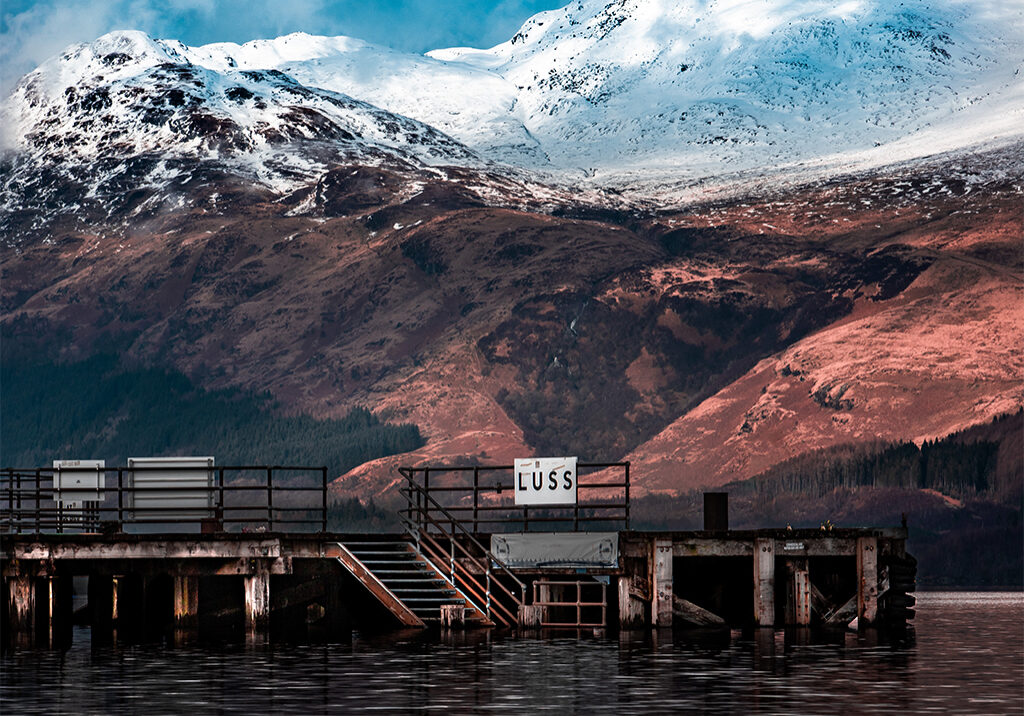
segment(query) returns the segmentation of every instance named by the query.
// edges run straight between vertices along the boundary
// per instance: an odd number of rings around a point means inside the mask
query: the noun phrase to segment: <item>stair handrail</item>
[[[482,585],[466,567],[458,562],[452,562],[450,574],[446,574],[444,569],[438,565],[443,563],[443,549],[432,536],[426,533],[420,533],[418,541],[418,551],[420,556],[433,567],[437,574],[461,594],[469,604],[487,619],[496,618],[507,626],[513,626],[517,618],[498,601],[491,601],[489,592],[486,585]],[[399,518],[411,534],[414,530],[414,523],[405,515],[400,513]],[[505,615],[494,613],[495,609]]]
[[[489,579],[491,563],[495,565],[510,578],[519,588],[522,597],[518,597],[514,594],[498,580],[494,582],[519,606],[525,605],[526,595],[526,586],[511,570],[505,563],[498,558],[475,537],[460,521],[438,502],[421,486],[412,478],[411,471],[407,468],[399,468],[399,473],[406,479],[407,483],[421,495],[426,503],[431,503],[436,510],[441,512],[452,526],[458,528],[486,557],[488,561],[483,564],[455,539],[454,530],[449,534],[439,522],[430,515],[430,510],[427,506],[417,506],[415,510],[450,539],[455,546],[459,549],[474,563],[484,569]],[[408,499],[408,506],[407,511],[411,514],[414,508],[412,500]]]

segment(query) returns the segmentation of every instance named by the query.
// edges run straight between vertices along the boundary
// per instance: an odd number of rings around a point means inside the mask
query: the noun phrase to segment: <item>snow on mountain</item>
[[[487,50],[452,48],[414,56],[350,38],[294,34],[270,40],[189,47],[177,41],[153,40],[140,33],[115,33],[69,50],[25,77],[6,105],[3,118],[19,149],[52,158],[153,152],[234,160],[267,183],[316,174],[332,163],[355,157],[469,165],[485,160],[529,170],[562,183],[590,183],[631,189],[633,195],[672,194],[707,181],[782,172],[795,177],[856,170],[980,145],[1021,141],[1024,124],[1024,2],[998,2],[853,0],[837,5],[816,0],[577,0],[562,8],[533,16],[510,41]]]
[[[519,110],[527,128],[555,160],[611,172],[630,166],[706,177],[737,169],[764,168],[895,144],[933,128],[950,137],[946,146],[917,147],[926,153],[1020,133],[1024,124],[1024,6],[1019,2],[937,3],[857,0],[839,5],[811,0],[624,0],[579,2],[532,17],[510,41],[489,50],[451,49],[429,53],[434,58],[461,62],[499,74],[519,89]],[[906,146],[895,154],[913,154],[916,149]],[[995,125],[987,121],[991,115],[1002,115]],[[896,159],[892,151],[879,159]]]
[[[214,161],[277,189],[319,176],[329,167],[341,163],[425,165],[434,164],[482,165],[482,161],[459,142],[427,125],[339,93],[307,87],[278,70],[212,69],[189,62],[180,43],[154,40],[139,32],[114,32],[88,44],[73,46],[23,78],[4,106],[2,118],[17,157],[9,181],[23,169],[31,182],[33,165],[44,164],[70,170],[79,165],[93,168],[97,185],[139,158],[160,159],[145,164],[164,180],[169,166],[182,159]]]
[[[517,101],[517,89],[498,74],[462,63],[447,62],[429,57],[400,52],[348,37],[321,37],[295,33],[271,40],[259,40],[243,44],[219,43],[193,48],[176,43],[175,48],[192,62],[221,71],[236,69],[277,69],[306,85],[357,97],[393,112],[418,119],[460,140],[477,151],[499,161],[540,166],[547,163],[537,142],[513,111]]]

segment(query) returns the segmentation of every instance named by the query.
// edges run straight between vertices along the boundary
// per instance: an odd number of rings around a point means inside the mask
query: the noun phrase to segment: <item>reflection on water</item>
[[[869,634],[788,632],[669,632],[602,637],[574,635],[519,639],[481,631],[458,634],[405,633],[383,637],[357,637],[344,645],[204,645],[181,647],[154,645],[91,649],[87,630],[78,631],[70,651],[18,650],[2,658],[1,711],[6,714],[185,712],[190,714],[343,713],[348,710],[374,710],[386,713],[535,713],[627,714],[632,713],[909,713],[1024,714],[1024,597],[1016,593],[919,593],[917,626],[908,637],[883,643]]]

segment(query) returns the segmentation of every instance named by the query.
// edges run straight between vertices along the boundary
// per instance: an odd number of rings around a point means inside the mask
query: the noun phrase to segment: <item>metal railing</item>
[[[587,528],[630,529],[630,462],[611,463],[577,463],[577,504],[565,506],[520,506],[514,504],[515,487],[513,466],[419,467],[404,467],[399,470],[409,483],[421,489],[414,491],[402,491],[407,501],[406,510],[428,515],[433,505],[443,506],[446,511],[472,527],[473,534],[541,529],[547,531],[568,530],[579,531]]]
[[[607,584],[601,582],[577,580],[538,580],[533,583],[533,605],[542,608],[542,618],[539,626],[546,628],[604,628],[607,624]],[[553,618],[566,614],[575,614],[575,620]],[[585,618],[600,611],[600,620]],[[599,598],[589,596],[589,601],[585,599],[585,591],[593,595],[598,594]]]
[[[412,478],[412,468],[399,468],[408,485],[401,490],[407,497],[408,507],[398,513],[415,541],[415,548],[450,584],[461,592],[491,620],[509,627],[518,624],[518,608],[525,603],[526,587],[503,561],[496,557],[447,509],[441,505]]]
[[[186,485],[172,482],[162,485],[155,479],[136,485],[135,475],[146,473],[167,473],[168,467],[135,466],[98,468],[97,500],[83,500],[81,490],[70,501],[55,482],[55,470],[51,468],[5,468],[0,471],[0,532],[15,533],[130,531],[181,531],[182,527],[211,532],[275,531],[327,531],[327,467],[253,465],[249,466],[219,466],[173,467],[174,472],[187,475],[193,480]],[[205,476],[205,484],[195,485]]]

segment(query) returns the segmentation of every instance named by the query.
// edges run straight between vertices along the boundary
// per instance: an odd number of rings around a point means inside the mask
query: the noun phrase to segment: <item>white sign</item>
[[[515,491],[515,505],[561,505],[577,503],[577,457],[558,457],[556,458],[528,458],[516,459],[514,465]]]
[[[54,500],[60,503],[63,509],[80,509],[85,501],[103,501],[105,460],[53,460],[53,478]]]

